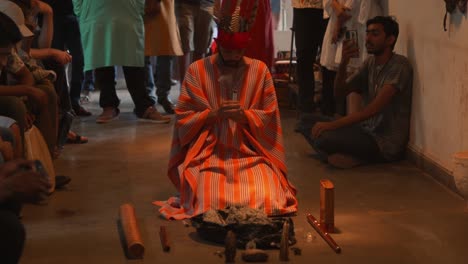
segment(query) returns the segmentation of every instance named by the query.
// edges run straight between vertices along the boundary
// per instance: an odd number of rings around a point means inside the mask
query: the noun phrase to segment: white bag
[[[24,145],[26,153],[26,159],[31,160],[37,160],[41,161],[48,175],[48,179],[51,186],[48,193],[52,193],[55,189],[55,170],[53,165],[51,156],[47,145],[40,131],[36,126],[32,126],[29,130],[24,133]]]

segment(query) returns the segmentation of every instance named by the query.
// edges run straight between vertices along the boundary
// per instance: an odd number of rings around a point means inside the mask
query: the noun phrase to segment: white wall
[[[276,30],[274,33],[275,55],[277,51],[289,51],[291,42],[291,32],[290,28],[292,27],[292,18],[293,16],[291,4],[291,0],[282,0],[281,6],[281,10],[282,14],[281,18],[285,17],[286,19],[279,21],[280,27],[284,26],[284,30]],[[293,48],[295,51],[295,46]]]
[[[410,147],[431,159],[449,171],[453,169],[452,154],[459,151],[468,151],[468,22],[467,17],[458,11],[447,19],[448,32],[443,32],[443,19],[445,12],[445,3],[441,0],[389,0],[388,7],[389,14],[397,17],[400,25],[400,35],[396,48],[397,52],[407,56],[413,64],[414,72],[413,107],[411,137]]]

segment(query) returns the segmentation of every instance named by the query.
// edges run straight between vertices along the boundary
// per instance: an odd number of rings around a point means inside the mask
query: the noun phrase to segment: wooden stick
[[[227,233],[225,240],[225,263],[233,263],[235,262],[236,252],[237,247],[236,246],[237,242],[235,233],[233,231],[229,230]]]
[[[309,223],[329,245],[336,253],[340,253],[341,251],[341,249],[327,232],[325,232],[321,229],[317,220],[311,214],[307,214],[307,219]]]
[[[167,230],[165,226],[161,226],[160,229],[160,234],[159,232],[162,247],[164,252],[166,252],[170,251],[170,246],[168,238]]]
[[[134,207],[130,204],[124,204],[120,206],[120,217],[121,223],[124,233],[127,246],[127,250],[130,257],[137,258],[142,258],[144,254],[144,250],[145,250],[138,227]]]
[[[335,232],[334,223],[334,187],[333,183],[329,180],[324,179],[320,181],[320,226],[324,232],[332,233]]]
[[[289,222],[286,220],[283,225],[281,241],[280,242],[280,260],[283,261],[288,261],[289,259]]]

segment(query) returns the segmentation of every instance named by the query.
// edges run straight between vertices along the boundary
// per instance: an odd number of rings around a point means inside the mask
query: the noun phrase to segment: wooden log
[[[283,225],[282,236],[281,235],[280,248],[280,260],[283,261],[288,261],[289,259],[289,226],[290,226],[288,221],[285,221]]]
[[[236,237],[235,233],[232,231],[228,231],[228,232],[225,239],[225,262],[228,263],[233,263],[235,262],[236,252],[236,243],[237,245]]]
[[[258,249],[249,249],[242,253],[242,259],[246,262],[267,262],[268,258],[268,255],[266,251]]]
[[[134,207],[130,204],[127,203],[120,206],[120,218],[121,224],[125,237],[128,255],[133,258],[143,258],[144,253],[145,249],[140,233],[137,223]]]
[[[165,226],[161,226],[160,229],[160,234],[159,232],[162,247],[164,252],[166,252],[170,251],[170,246],[168,237],[167,230]]]
[[[329,180],[324,179],[320,181],[320,226],[322,230],[326,232],[331,233],[335,232],[334,221],[334,187],[333,183]]]

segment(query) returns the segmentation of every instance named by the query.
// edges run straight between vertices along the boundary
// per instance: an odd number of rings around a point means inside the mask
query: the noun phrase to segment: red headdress
[[[220,0],[216,0],[214,13],[215,19],[218,24],[218,35],[216,39],[218,45],[224,48],[232,50],[247,48],[251,37],[249,31],[255,20],[258,7],[258,0],[224,0],[220,4]]]

